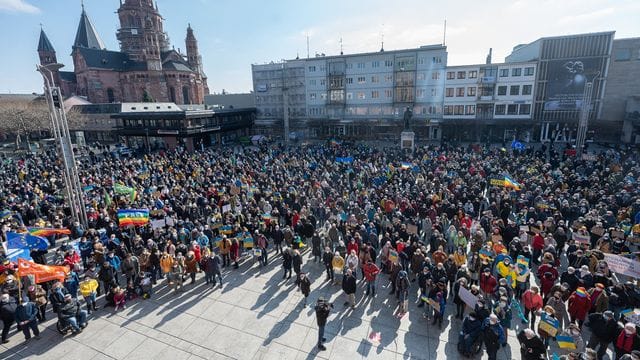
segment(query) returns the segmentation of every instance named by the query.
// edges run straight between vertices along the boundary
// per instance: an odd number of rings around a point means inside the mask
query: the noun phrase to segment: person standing
[[[98,284],[97,280],[91,278],[86,275],[84,279],[80,284],[79,289],[80,287],[80,292],[84,299],[87,307],[88,314],[91,314],[92,310],[96,311],[97,309],[96,302],[96,298],[97,294]]]
[[[4,344],[9,342],[8,337],[9,331],[15,320],[15,315],[17,306],[15,298],[11,297],[10,295],[5,293],[0,296],[0,318],[3,322],[2,339],[2,343]]]
[[[31,332],[33,332],[35,338],[38,339],[40,338],[40,332],[38,328],[38,323],[37,319],[38,311],[36,304],[30,301],[26,300],[21,302],[17,307],[15,313],[15,320],[18,325],[22,330],[25,337],[25,341],[30,340],[31,336]]]
[[[196,256],[195,255],[194,251],[188,251],[186,256],[184,259],[185,266],[185,270],[186,274],[188,274],[191,280],[190,285],[191,285],[195,284],[196,278],[196,274],[198,271],[198,260]]]
[[[332,265],[333,258],[334,256],[330,248],[327,246],[322,256],[322,261],[325,267],[326,272],[326,276],[327,276],[325,281],[328,281],[333,282],[334,280],[334,275]]]
[[[206,284],[211,284],[212,288],[216,286],[216,275],[220,282],[221,288],[223,283],[220,267],[221,269],[221,261],[220,257],[216,254],[212,252],[206,260],[205,267],[205,274]]]
[[[292,257],[290,248],[286,247],[282,250],[283,268],[284,272],[283,279],[287,279],[291,278],[292,271],[293,257]]]
[[[597,359],[599,360],[603,358],[610,343],[615,340],[619,330],[617,322],[612,311],[606,311],[603,313],[593,313],[588,316],[588,324],[591,330],[591,335],[587,343],[587,347],[597,351]]]
[[[375,297],[375,284],[376,278],[380,271],[380,270],[373,262],[369,257],[367,263],[363,266],[363,270],[365,277],[367,285],[366,295],[369,296]]]
[[[320,297],[317,302],[315,308],[316,316],[318,327],[318,339],[317,346],[318,350],[323,351],[327,349],[323,344],[326,340],[324,337],[324,332],[327,320],[331,310],[333,308],[333,304],[329,303],[322,297]]]
[[[615,351],[615,360],[620,359],[623,355],[628,354],[635,350],[640,350],[640,338],[637,333],[636,326],[635,324],[629,322],[624,325],[624,327],[617,337],[614,343]]]
[[[298,249],[295,250],[293,250],[293,254],[292,261],[293,269],[296,274],[296,279],[295,283],[299,286],[299,284],[301,269],[303,261],[302,257]]]
[[[356,283],[356,279],[351,270],[352,269],[347,269],[343,276],[342,287],[347,297],[347,301],[343,304],[346,306],[350,305],[352,309],[355,309],[355,303]]]
[[[303,307],[306,307],[307,303],[307,299],[310,293],[310,289],[311,283],[306,273],[302,272],[301,272],[299,276],[300,280],[299,281],[299,288],[302,293],[304,297],[303,303]]]
[[[488,357],[489,360],[497,360],[497,352],[500,346],[506,346],[506,340],[503,328],[500,324],[498,318],[495,314],[491,314],[488,318],[484,320],[483,327],[484,342],[485,344]]]
[[[542,298],[539,294],[539,288],[534,285],[531,288],[525,291],[522,297],[522,301],[524,308],[524,316],[529,323],[532,330],[536,321],[536,313],[542,308],[543,304]]]
[[[537,336],[533,330],[529,328],[525,328],[518,333],[517,338],[520,344],[521,359],[526,360],[537,360],[544,359],[546,354],[546,347],[541,339]]]
[[[220,250],[220,254],[222,257],[223,263],[223,267],[226,267],[230,265],[230,255],[231,241],[225,236],[227,235],[223,235],[222,239],[220,240],[218,245]]]

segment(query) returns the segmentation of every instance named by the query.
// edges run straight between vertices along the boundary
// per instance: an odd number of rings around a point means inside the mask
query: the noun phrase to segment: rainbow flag
[[[522,186],[521,185],[521,184],[516,181],[509,176],[508,175],[504,175],[504,186],[508,188],[512,188],[517,191],[520,191]]]
[[[117,214],[118,216],[118,222],[120,227],[135,226],[141,226],[145,225],[149,223],[149,209],[120,209]]]
[[[401,168],[405,170],[412,169],[414,165],[412,163],[408,162],[402,162],[401,164]]]
[[[588,295],[584,288],[582,287],[578,287],[575,292],[579,297],[583,297],[583,298],[587,296]]]
[[[559,348],[564,349],[574,350],[576,349],[576,345],[572,337],[570,336],[559,335],[555,337]]]
[[[70,235],[71,233],[72,232],[68,229],[56,228],[28,228],[28,231],[31,235],[43,237],[47,237],[60,234],[61,235]]]

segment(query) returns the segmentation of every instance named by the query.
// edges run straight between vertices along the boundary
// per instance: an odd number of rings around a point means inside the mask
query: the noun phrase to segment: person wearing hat
[[[587,290],[591,300],[591,307],[589,311],[591,313],[601,313],[609,308],[609,298],[605,290],[604,292],[605,286],[601,283],[596,283],[594,288]]]
[[[635,350],[640,350],[640,338],[637,333],[636,324],[629,322],[624,325],[622,330],[614,341],[615,355],[616,360],[621,359],[623,355],[629,354]]]
[[[578,323],[581,327],[591,307],[591,300],[589,295],[584,287],[580,287],[569,297],[568,304],[568,311],[570,318],[571,322]]]
[[[497,352],[500,346],[506,346],[506,339],[504,331],[499,321],[498,316],[492,313],[488,318],[484,320],[482,328],[484,337],[484,341],[488,357],[489,360],[497,360]]]
[[[9,332],[11,327],[15,321],[15,315],[17,307],[15,298],[4,292],[0,297],[0,318],[3,322],[2,339],[2,343],[4,344],[9,342],[8,337]]]
[[[333,308],[333,304],[327,302],[323,297],[319,297],[316,304],[315,308],[316,319],[318,326],[318,337],[317,348],[322,351],[327,349],[323,344],[326,340],[324,337],[324,331],[327,321],[329,315],[332,308]]]
[[[591,334],[586,347],[597,350],[597,359],[599,360],[603,358],[610,343],[614,341],[619,331],[618,323],[615,319],[613,312],[607,310],[602,313],[598,312],[589,315],[587,324],[591,330]]]
[[[398,298],[400,306],[399,305],[398,315],[403,315],[408,312],[408,299],[410,283],[409,281],[407,271],[401,270],[398,274],[396,289],[398,293]]]

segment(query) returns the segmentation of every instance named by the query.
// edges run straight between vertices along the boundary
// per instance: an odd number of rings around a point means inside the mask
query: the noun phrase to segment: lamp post
[[[52,130],[54,137],[59,145],[58,150],[63,162],[63,176],[65,183],[67,199],[71,210],[72,218],[82,224],[83,227],[87,228],[87,218],[82,191],[79,180],[77,165],[73,151],[66,113],[62,101],[62,94],[59,87],[55,86],[53,71],[60,69],[64,65],[55,63],[44,66],[37,65],[37,70],[43,76],[44,82],[45,97],[48,105],[52,126]]]
[[[586,82],[584,89],[577,132],[576,137],[576,155],[578,159],[581,159],[584,149],[584,145],[586,138],[590,113],[592,105],[593,81],[599,76],[600,72],[597,72],[591,81]]]

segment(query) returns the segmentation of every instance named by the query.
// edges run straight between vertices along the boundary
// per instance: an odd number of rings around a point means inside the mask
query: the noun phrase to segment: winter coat
[[[282,258],[283,260],[283,268],[287,270],[291,270],[292,268],[292,264],[293,258],[290,253],[286,252],[283,252]]]
[[[380,271],[380,270],[375,264],[371,263],[366,263],[363,267],[364,274],[367,281],[373,281],[376,279],[377,275]]]
[[[570,316],[576,319],[580,320],[584,320],[591,307],[590,297],[588,295],[583,297],[578,295],[575,293],[569,297],[568,306],[568,311]]]
[[[527,338],[523,330],[521,330],[517,336],[521,346],[520,351],[521,355],[521,359],[528,360],[539,360],[545,358],[546,352],[546,347],[540,337],[536,336],[530,339]]]
[[[216,255],[206,259],[205,272],[208,274],[220,274],[220,267],[221,261],[220,256]]]
[[[185,257],[185,263],[186,273],[196,273],[198,270],[198,263],[196,257],[193,255]]]
[[[6,322],[11,322],[14,320],[17,307],[17,304],[15,298],[11,297],[9,297],[9,299],[0,303],[0,319]]]
[[[18,305],[15,311],[15,319],[18,324],[35,320],[38,312],[37,306],[32,302],[29,301],[22,304]]]
[[[356,280],[355,276],[351,275],[344,274],[343,276],[342,287],[346,294],[355,294],[356,290]]]
[[[305,276],[302,280],[301,278],[299,284],[302,294],[306,297],[308,296],[310,292],[310,288],[311,284],[309,278]]]
[[[620,331],[618,322],[613,318],[608,320],[600,313],[595,313],[588,316],[588,325],[591,330],[591,333],[599,339],[604,342],[611,342],[615,340]]]

